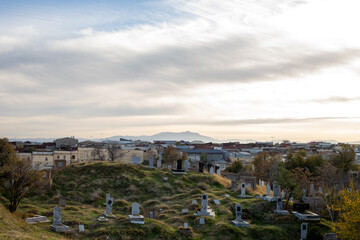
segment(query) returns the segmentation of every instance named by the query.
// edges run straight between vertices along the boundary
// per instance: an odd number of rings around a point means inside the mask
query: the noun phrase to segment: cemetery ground
[[[274,214],[276,203],[262,200],[255,198],[239,199],[239,191],[235,192],[230,189],[230,181],[219,176],[192,172],[185,175],[173,175],[169,169],[158,169],[121,163],[104,162],[74,164],[62,170],[55,172],[52,190],[48,192],[36,193],[24,199],[15,214],[10,214],[1,205],[0,212],[0,239],[278,239],[300,239],[300,229],[301,221],[291,215],[282,216]],[[62,223],[71,227],[71,233],[55,233],[50,231],[54,207],[58,206],[60,197],[66,198],[66,206],[61,208]],[[144,215],[145,209],[159,210],[157,219],[145,218],[145,225],[131,224],[128,217],[131,213],[131,205],[135,202],[140,203],[140,214]],[[216,213],[216,217],[205,217],[205,225],[199,225],[199,217],[193,214],[200,209],[201,197],[203,193],[208,194],[209,205]],[[325,232],[330,232],[329,222],[325,220],[315,223],[309,223],[308,239],[321,239]],[[114,200],[112,211],[116,218],[100,224],[96,219],[105,212],[105,193],[110,193]],[[235,219],[234,204],[240,204],[243,208],[243,219],[250,223],[250,227],[246,228],[235,227],[231,221]],[[22,219],[36,214],[46,216],[50,222],[27,225]],[[183,235],[179,230],[187,222],[192,231],[192,235]],[[85,232],[78,233],[78,224],[85,224]],[[265,193],[264,187],[258,187],[257,193]],[[220,199],[220,205],[215,204],[212,199]],[[188,213],[182,213],[182,209],[188,209]],[[197,200],[197,204],[193,205],[191,200]],[[229,198],[225,198],[225,194],[229,194]],[[169,179],[164,182],[164,176]]]

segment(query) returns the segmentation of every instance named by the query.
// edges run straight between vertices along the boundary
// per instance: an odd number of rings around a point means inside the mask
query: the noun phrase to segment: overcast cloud
[[[0,19],[4,23],[0,30],[0,107],[0,135],[11,137],[59,137],[68,135],[88,138],[115,135],[130,135],[153,134],[162,131],[193,131],[221,139],[238,138],[257,138],[266,140],[272,137],[305,140],[336,137],[340,140],[360,140],[360,130],[354,130],[350,137],[344,125],[359,126],[360,113],[355,103],[360,100],[358,75],[357,71],[360,61],[360,37],[356,32],[355,20],[360,20],[356,12],[350,11],[359,5],[355,0],[342,3],[338,1],[225,1],[175,1],[140,1],[136,4],[112,2],[100,4],[93,2],[87,5],[75,4],[72,9],[70,2],[63,5],[31,5],[18,1],[0,6],[0,13],[9,9]],[[343,17],[334,24],[333,13]],[[256,124],[258,130],[248,126]],[[330,32],[328,24],[333,24]]]

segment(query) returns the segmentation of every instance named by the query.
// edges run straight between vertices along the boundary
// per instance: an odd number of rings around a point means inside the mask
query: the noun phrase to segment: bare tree
[[[99,159],[101,161],[105,161],[107,156],[106,155],[101,146],[96,146],[93,151],[94,153],[94,158],[95,160]]]
[[[120,155],[119,150],[120,150],[119,146],[118,146],[115,144],[107,144],[106,147],[108,154],[110,162],[111,161],[115,161]]]

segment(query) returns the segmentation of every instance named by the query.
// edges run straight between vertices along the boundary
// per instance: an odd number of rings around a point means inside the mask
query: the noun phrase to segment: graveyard
[[[20,205],[16,216],[12,217],[12,221],[19,221],[9,228],[18,231],[24,237],[12,238],[11,231],[0,237],[6,239],[300,239],[302,221],[290,214],[286,215],[276,214],[277,201],[267,201],[254,196],[255,192],[246,189],[249,197],[239,198],[241,191],[234,191],[230,189],[230,181],[216,174],[189,172],[185,174],[173,174],[171,169],[158,169],[145,166],[122,163],[104,162],[74,164],[62,170],[56,171],[53,180],[53,187],[51,191],[31,195],[24,199]],[[317,239],[329,230],[329,222],[322,220],[308,223],[308,239]],[[46,216],[49,222],[39,222],[35,224],[26,224],[23,219],[34,215]],[[56,217],[56,224],[66,231],[55,232],[49,229],[55,222]],[[8,223],[5,217],[0,219],[0,228],[6,228]],[[256,193],[264,195],[266,191],[264,186],[258,186]],[[79,232],[79,225],[83,225],[83,231]],[[58,208],[61,208],[61,216],[59,216]],[[16,225],[22,226],[16,229]]]

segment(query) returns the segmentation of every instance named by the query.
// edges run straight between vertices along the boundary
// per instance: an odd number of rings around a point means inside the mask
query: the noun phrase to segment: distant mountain
[[[200,133],[189,132],[191,131],[188,131],[184,132],[163,132],[149,136],[144,135],[140,136],[115,136],[108,138],[105,139],[110,140],[118,140],[121,138],[129,139],[134,140],[150,141],[159,140],[179,141],[182,140],[187,141],[200,140],[204,142],[221,142],[220,140],[199,134]]]

